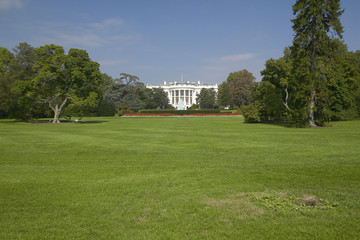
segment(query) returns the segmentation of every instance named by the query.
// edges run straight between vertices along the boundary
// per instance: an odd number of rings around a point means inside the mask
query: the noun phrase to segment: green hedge
[[[167,113],[181,115],[192,114],[201,113],[199,114],[216,113],[220,113],[220,110],[218,109],[210,109],[192,110],[181,110],[163,109],[158,110],[156,109],[142,109],[144,110],[140,110],[139,113],[154,113],[152,114],[160,113]]]

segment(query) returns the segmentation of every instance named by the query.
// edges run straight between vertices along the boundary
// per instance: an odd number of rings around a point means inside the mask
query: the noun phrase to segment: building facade
[[[199,80],[197,83],[191,82],[184,83],[170,82],[168,83],[164,80],[164,84],[156,85],[147,85],[147,88],[153,89],[154,88],[162,88],[167,95],[169,99],[169,103],[178,110],[184,110],[196,103],[197,94],[199,94],[202,88],[210,89],[214,89],[217,94],[218,88],[217,84],[212,85],[208,84],[201,84]]]

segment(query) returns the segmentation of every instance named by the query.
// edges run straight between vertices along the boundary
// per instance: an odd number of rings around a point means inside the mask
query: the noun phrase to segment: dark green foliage
[[[343,30],[340,21],[340,17],[343,12],[340,8],[340,0],[298,0],[293,7],[293,12],[296,18],[292,20],[295,34],[291,51],[293,62],[293,73],[294,77],[290,84],[298,94],[300,98],[305,99],[301,106],[296,106],[301,112],[304,107],[308,115],[307,122],[309,126],[323,125],[325,119],[329,117],[325,114],[329,112],[329,98],[331,93],[328,90],[327,86],[331,79],[332,71],[335,71],[333,61],[336,54],[336,48],[330,41],[337,36],[342,37]]]
[[[227,79],[227,85],[230,101],[230,105],[233,107],[238,107],[242,105],[247,105],[251,103],[253,91],[255,86],[255,81],[254,83],[255,78],[252,74],[245,69],[242,70],[237,72],[230,73]],[[226,97],[225,93],[223,97],[226,99]]]
[[[246,123],[257,123],[261,122],[260,112],[259,111],[259,107],[255,105],[250,105],[245,108],[243,108],[243,113],[244,119]]]
[[[213,109],[218,107],[216,101],[216,93],[214,89],[210,89],[202,88],[200,92],[200,94],[198,94],[196,99],[197,103],[198,104],[200,109]]]
[[[219,85],[218,88],[218,105],[222,108],[230,107],[231,103],[229,94],[228,83],[225,81]]]
[[[134,111],[137,111],[141,109],[146,108],[147,105],[151,104],[151,90],[146,88],[146,87],[143,83],[135,81],[134,79],[139,79],[135,76],[132,76],[131,80],[127,80],[127,84],[122,83],[122,81],[118,82],[117,81],[106,90],[104,96],[106,100],[114,103],[116,110],[122,104],[124,104]],[[132,75],[127,74],[128,76]]]
[[[168,113],[181,115],[188,114],[193,114],[200,113],[198,114],[214,113],[218,113],[222,112],[218,109],[209,109],[191,110],[182,110],[164,109],[145,109],[138,111],[141,113]]]
[[[108,101],[104,99],[104,100],[101,101],[98,106],[94,112],[94,115],[97,116],[114,116],[116,111],[115,110],[115,106],[113,102]]]
[[[222,108],[226,108],[230,107],[232,109],[243,105],[247,105],[251,103],[252,98],[254,89],[256,84],[254,83],[255,78],[252,74],[245,69],[241,70],[242,71],[234,72],[230,73],[226,81],[219,85],[218,94],[218,105]]]
[[[242,115],[243,115],[244,108],[245,109],[249,106],[247,105],[244,105],[240,106],[240,107],[236,109],[236,113]]]
[[[134,111],[137,111],[141,109],[164,109],[171,108],[168,97],[164,90],[160,88],[154,89],[150,89],[145,86],[142,82],[138,82],[138,77],[126,74],[128,79],[126,84],[122,83],[122,81],[117,81],[108,88],[105,92],[105,99],[108,101],[113,102],[117,109],[121,104],[124,104]]]
[[[29,94],[25,94],[29,91],[31,84],[31,80],[34,75],[32,67],[36,59],[33,46],[32,47],[26,43],[20,43],[14,50],[16,54],[15,55],[5,48],[0,48],[0,63],[1,67],[0,72],[0,108],[3,112],[3,116],[23,120],[27,120],[38,117],[48,116],[48,112],[46,106],[42,106],[35,103],[35,100]]]
[[[72,48],[66,55],[62,46],[50,45],[42,46],[36,49],[26,43],[21,43],[14,49],[15,55],[11,53],[6,49],[1,48],[0,55],[1,67],[0,72],[5,73],[0,75],[0,109],[9,117],[25,120],[41,117],[49,117],[51,110],[53,111],[54,123],[59,123],[59,118],[64,109],[68,108],[66,114],[80,116],[91,115],[91,111],[95,109],[105,89],[112,81],[111,77],[100,73],[98,63],[91,61],[86,51]]]
[[[121,104],[118,109],[117,113],[119,116],[123,116],[125,114],[129,113],[133,113],[134,111],[129,108],[126,104]]]
[[[326,126],[330,121],[339,120],[350,120],[360,117],[359,91],[360,85],[360,58],[358,53],[348,52],[347,47],[341,40],[332,37],[337,36],[341,37],[342,29],[339,18],[342,13],[340,9],[339,1],[313,0],[300,0],[292,7],[297,18],[293,19],[295,35],[292,47],[284,50],[284,56],[276,60],[271,59],[266,62],[266,68],[261,72],[263,79],[256,89],[254,95],[254,106],[258,106],[261,122],[287,122],[296,127],[315,126]]]
[[[196,104],[192,104],[187,110],[195,110],[199,108],[200,107]]]
[[[283,57],[277,60],[271,59],[266,62],[266,68],[262,72],[263,78],[261,82],[257,87],[254,94],[254,102],[262,109],[259,109],[262,121],[267,122],[288,122],[295,126],[306,126],[308,122],[309,109],[304,107],[308,98],[303,95],[303,91],[296,91],[297,87],[294,83],[293,64],[287,49],[285,49]],[[333,69],[328,69],[324,74],[327,80],[321,91],[318,91],[316,113],[318,125],[322,126],[326,125],[329,121],[344,120],[351,120],[359,117],[358,102],[360,79],[360,55],[352,52],[348,52],[345,44],[337,40],[332,40],[331,42],[336,53],[333,58]]]
[[[167,109],[169,105],[169,99],[165,91],[161,88],[155,88],[151,90],[153,91],[152,92],[151,97],[152,101],[157,109]]]

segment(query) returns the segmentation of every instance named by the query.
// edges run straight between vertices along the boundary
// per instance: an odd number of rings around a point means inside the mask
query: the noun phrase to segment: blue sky
[[[226,80],[228,73],[245,69],[253,73],[257,81],[261,80],[260,73],[267,59],[281,57],[284,47],[291,45],[293,34],[291,26],[293,0],[100,0],[0,0],[0,46],[12,49],[21,42],[26,42],[35,47],[51,43],[65,47],[66,52],[71,48],[86,49],[92,60],[101,63],[101,70],[115,78],[123,72],[139,76],[140,80],[147,84],[158,84],[164,81],[180,81],[182,72],[185,81],[200,81],[206,83],[220,83]],[[342,0],[341,4],[345,11],[341,18],[344,29],[344,40],[351,51],[360,50],[360,0]]]

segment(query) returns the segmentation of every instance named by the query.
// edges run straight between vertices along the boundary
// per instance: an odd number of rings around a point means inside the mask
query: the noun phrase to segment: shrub
[[[186,110],[194,110],[198,109],[198,105],[197,104],[193,104]]]
[[[95,116],[114,116],[115,114],[115,106],[113,102],[105,100],[104,100],[100,102],[96,110],[95,111]]]
[[[236,109],[236,113],[242,115],[243,115],[244,108],[245,109],[249,106],[245,105],[244,105],[240,106],[240,107]]]
[[[245,120],[245,122],[250,123],[257,123],[261,122],[260,114],[257,106],[255,105],[250,105],[248,106],[241,111],[243,111],[243,115]]]
[[[119,107],[117,112],[119,116],[121,116],[125,114],[131,113],[135,112],[129,108],[128,105],[124,104],[121,104]]]

